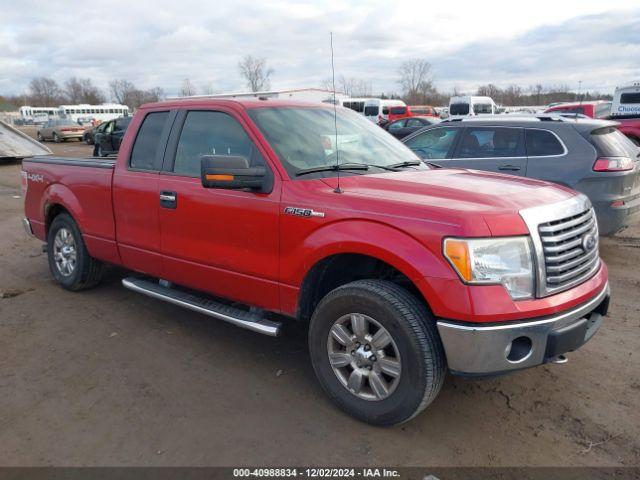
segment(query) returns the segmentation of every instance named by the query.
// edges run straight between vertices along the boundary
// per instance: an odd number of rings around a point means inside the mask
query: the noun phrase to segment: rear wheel
[[[60,143],[61,140],[57,133],[54,132],[53,135],[53,141],[56,143]]]
[[[45,140],[41,133],[42,132],[37,132],[37,140],[41,142],[44,142]]]
[[[89,255],[80,231],[72,217],[65,213],[56,216],[51,224],[47,237],[48,244],[47,248],[50,271],[57,282],[65,289],[76,291],[90,288],[98,284],[102,276],[103,264]]]
[[[433,319],[425,306],[406,290],[391,282],[376,280],[363,280],[350,283],[332,291],[320,302],[313,315],[309,331],[309,345],[313,367],[324,390],[339,407],[356,418],[375,425],[391,425],[407,421],[419,413],[435,399],[442,385],[446,371],[445,357]]]

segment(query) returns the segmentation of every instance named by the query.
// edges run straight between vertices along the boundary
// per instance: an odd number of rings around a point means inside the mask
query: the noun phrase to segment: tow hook
[[[550,363],[559,364],[564,364],[568,362],[568,358],[565,355],[561,354],[553,357],[552,358],[550,361]]]

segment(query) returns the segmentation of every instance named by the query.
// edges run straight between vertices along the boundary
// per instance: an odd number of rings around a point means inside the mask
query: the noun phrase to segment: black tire
[[[54,143],[60,143],[61,141],[60,137],[54,132],[53,135],[53,139]]]
[[[66,213],[62,213],[55,217],[50,226],[47,237],[47,248],[49,268],[53,277],[63,288],[73,291],[78,291],[88,289],[97,285],[100,281],[103,271],[103,263],[90,256],[87,250],[80,231],[76,223],[70,215]],[[59,270],[54,257],[54,248],[56,236],[61,229],[64,229],[71,233],[75,246],[76,256],[75,267],[71,273],[65,275]]]
[[[41,133],[39,132],[37,132],[37,140],[41,142],[44,142],[45,140]]]
[[[85,135],[84,140],[87,145],[92,145],[93,143],[93,141],[89,135]]]
[[[405,422],[416,416],[434,400],[441,389],[447,370],[444,352],[434,319],[423,303],[405,289],[389,281],[375,280],[360,280],[339,287],[329,293],[321,300],[312,317],[309,332],[309,347],[312,364],[319,381],[326,393],[341,409],[358,419],[374,425],[387,426]],[[372,401],[358,397],[341,382],[329,362],[328,347],[330,331],[336,320],[352,312],[372,317],[391,334],[400,354],[402,371],[396,387],[386,398]]]

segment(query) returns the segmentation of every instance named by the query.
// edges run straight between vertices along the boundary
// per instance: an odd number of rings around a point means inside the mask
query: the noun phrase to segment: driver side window
[[[459,131],[457,127],[446,127],[444,128],[438,128],[426,131],[406,141],[406,145],[419,156],[424,159],[443,159],[447,158],[448,154],[451,150]]]
[[[201,155],[231,155],[243,157],[248,160],[249,167],[266,166],[264,159],[243,128],[233,117],[225,113],[213,111],[190,111],[187,115],[182,129],[177,147],[173,171],[178,174],[193,177],[200,177]]]

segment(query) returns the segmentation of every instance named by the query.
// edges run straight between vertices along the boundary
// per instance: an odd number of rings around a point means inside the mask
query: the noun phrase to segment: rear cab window
[[[162,166],[162,155],[165,145],[161,141],[163,134],[169,115],[169,111],[163,111],[159,112],[151,112],[146,115],[138,131],[132,150],[130,158],[130,168],[138,170],[160,171]]]
[[[364,115],[367,116],[377,116],[379,111],[379,107],[377,106],[365,106],[364,111]]]
[[[455,103],[450,105],[449,111],[450,115],[468,115],[470,110],[470,107],[468,103]]]

